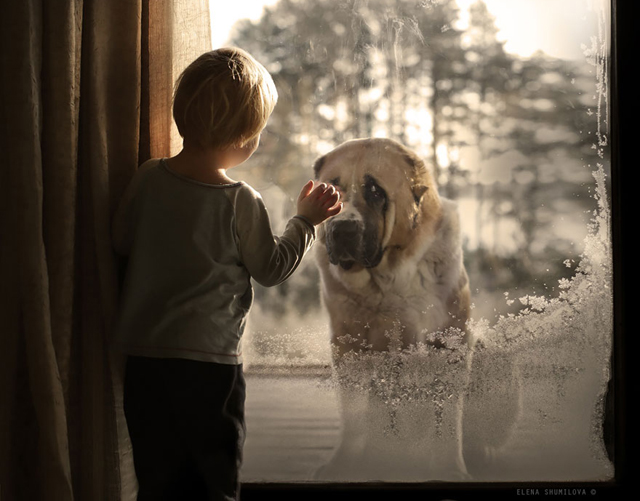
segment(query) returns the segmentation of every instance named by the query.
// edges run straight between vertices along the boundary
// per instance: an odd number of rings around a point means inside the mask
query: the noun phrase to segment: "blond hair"
[[[247,52],[238,48],[221,48],[201,55],[184,70],[176,82],[173,103],[173,116],[179,132],[184,139],[196,141],[199,145],[219,148],[240,147],[256,138],[265,126],[278,98],[274,82],[268,71]]]

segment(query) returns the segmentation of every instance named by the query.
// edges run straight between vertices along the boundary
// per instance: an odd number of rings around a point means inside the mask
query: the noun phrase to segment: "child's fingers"
[[[340,194],[338,190],[333,186],[331,186],[321,195],[319,200],[323,205],[328,206],[334,205],[340,198]]]
[[[331,196],[337,192],[336,188],[332,185],[327,185],[323,183],[323,184],[318,187],[318,188],[322,188],[317,191],[317,194],[319,199],[323,199]]]
[[[338,192],[334,192],[320,198],[320,201],[323,207],[330,207],[334,205],[340,200],[340,196]]]
[[[335,190],[329,191],[329,190],[319,199],[319,203],[321,207],[325,210],[334,206],[340,201],[340,193],[334,189]]]
[[[300,201],[308,196],[309,196],[312,191],[314,186],[314,182],[313,180],[309,180],[302,188],[298,198],[298,201]]]
[[[319,198],[323,195],[325,194],[328,189],[328,185],[325,183],[319,183],[313,190],[310,195]]]
[[[336,215],[341,212],[343,208],[343,204],[344,203],[340,202],[326,211],[325,213],[327,217],[331,217]]]

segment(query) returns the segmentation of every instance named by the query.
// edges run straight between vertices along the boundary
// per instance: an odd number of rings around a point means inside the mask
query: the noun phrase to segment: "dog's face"
[[[375,138],[347,141],[318,160],[313,168],[319,181],[332,183],[339,188],[344,206],[341,213],[325,222],[320,228],[319,241],[325,244],[329,263],[339,267],[345,272],[378,267],[387,254],[407,250],[416,239],[416,232],[433,232],[440,216],[440,202],[435,184],[423,161],[412,151],[392,140]]]

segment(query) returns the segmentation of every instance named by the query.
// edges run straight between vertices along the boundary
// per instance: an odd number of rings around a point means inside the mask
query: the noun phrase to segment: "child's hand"
[[[338,214],[342,209],[342,203],[339,202],[340,196],[338,191],[334,186],[322,183],[314,187],[314,182],[310,180],[302,189],[298,198],[297,205],[297,214],[304,217],[314,225],[318,225],[328,218]]]

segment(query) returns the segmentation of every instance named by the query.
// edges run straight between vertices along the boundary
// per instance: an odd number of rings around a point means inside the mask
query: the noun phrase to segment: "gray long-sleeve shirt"
[[[129,257],[115,335],[116,344],[127,354],[153,357],[180,358],[229,364],[242,364],[240,342],[248,313],[253,300],[252,277],[263,286],[275,286],[287,279],[296,268],[315,239],[314,227],[305,220],[296,216],[290,219],[282,236],[274,237],[265,206],[259,193],[244,182],[222,185],[212,185],[198,182],[171,171],[164,160],[153,159],[142,165],[124,196],[113,223],[113,241],[116,252]]]

